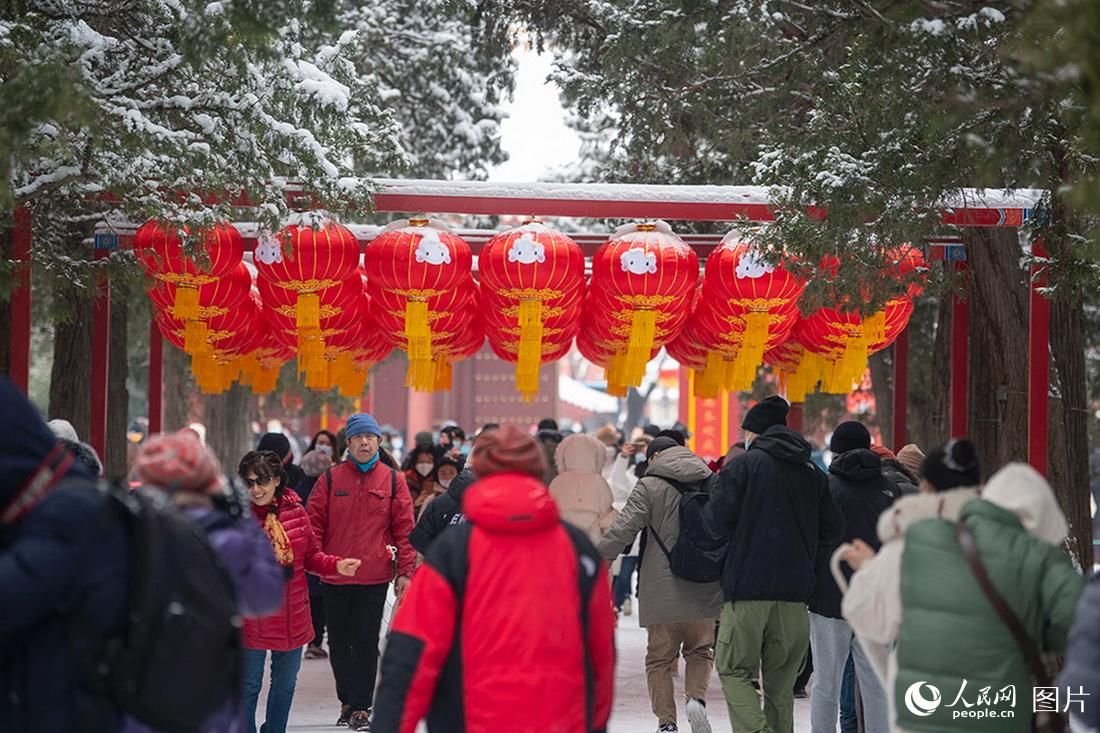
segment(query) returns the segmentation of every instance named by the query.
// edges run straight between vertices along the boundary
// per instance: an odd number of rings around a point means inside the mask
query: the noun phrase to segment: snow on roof
[[[771,192],[779,189],[760,186],[631,184],[609,183],[574,183],[455,181],[416,179],[394,179],[380,178],[374,180],[378,193],[391,195],[563,200],[637,201],[755,205],[769,205],[772,201]],[[1038,189],[965,189],[958,194],[947,198],[943,206],[955,208],[1035,208],[1044,193]]]
[[[619,413],[619,400],[605,393],[587,386],[581,382],[565,375],[558,375],[558,399],[562,401],[593,413],[610,414]]]

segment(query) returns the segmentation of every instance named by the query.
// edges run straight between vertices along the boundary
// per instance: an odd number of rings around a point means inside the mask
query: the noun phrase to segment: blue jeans
[[[260,729],[262,733],[285,733],[302,658],[302,648],[284,652],[271,651],[271,686],[267,700],[265,722]],[[267,651],[246,649],[244,653],[244,671],[243,700],[250,733],[256,733],[256,710],[258,698],[262,687]]]
[[[636,556],[625,556],[621,558],[620,571],[614,582],[613,591],[615,608],[621,608],[626,599],[632,595],[633,581],[633,576],[638,564],[639,558]]]
[[[854,690],[855,674],[854,662],[851,654],[849,654],[844,670],[840,695],[840,727],[841,733],[858,733],[858,723]]]

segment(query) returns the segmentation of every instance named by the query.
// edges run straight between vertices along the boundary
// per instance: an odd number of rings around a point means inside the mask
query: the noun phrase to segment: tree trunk
[[[54,306],[64,314],[55,325],[53,359],[50,385],[48,418],[65,418],[72,424],[80,438],[85,441],[89,438],[92,352],[92,310],[89,294],[62,278],[55,278],[53,284]],[[87,259],[87,249],[83,243],[83,231],[74,228],[67,255],[74,259]]]
[[[1057,395],[1051,402],[1048,438],[1049,478],[1070,527],[1069,550],[1082,569],[1091,568],[1093,555],[1092,539],[1093,531],[1090,506],[1088,412],[1085,356],[1085,322],[1083,304],[1080,297],[1062,297],[1051,301],[1051,346],[1054,368],[1051,381],[1057,388]]]
[[[623,425],[623,434],[628,439],[635,427],[639,425],[644,414],[645,406],[658,384],[655,380],[646,389],[644,393],[633,387],[629,388],[626,400],[626,414]]]
[[[976,445],[984,480],[1009,461],[1027,461],[1027,349],[1028,289],[1025,275],[1020,266],[1021,249],[1015,229],[967,229],[964,236],[972,275],[968,292],[970,308],[969,435]]]
[[[892,449],[893,443],[893,396],[895,387],[893,378],[894,348],[881,351],[871,356],[868,363],[871,374],[872,389],[876,405],[872,425],[878,425],[881,437],[881,444]]]
[[[163,346],[163,432],[168,433],[180,430],[190,424],[190,396],[194,390],[190,380],[188,358],[183,352],[164,341]]]
[[[944,296],[936,303],[925,301],[919,302],[910,323],[910,377],[908,426],[910,443],[916,443],[925,453],[943,442],[947,432],[948,388],[950,377],[951,298]]]
[[[10,361],[11,323],[11,300],[9,296],[0,299],[0,375],[9,376],[11,365]],[[0,260],[10,261],[12,257],[12,212],[4,212],[3,224],[0,228]]]
[[[235,383],[226,393],[218,395],[209,395],[204,398],[204,415],[207,445],[218,457],[226,471],[231,473],[241,458],[252,446],[252,438],[250,422],[250,407],[251,391]]]
[[[108,375],[108,396],[107,403],[108,417],[106,439],[106,455],[104,461],[104,474],[107,481],[125,481],[128,473],[128,442],[127,438],[129,395],[127,383],[129,369],[128,352],[128,307],[126,293],[121,291],[116,298],[112,296],[110,320],[110,367]]]

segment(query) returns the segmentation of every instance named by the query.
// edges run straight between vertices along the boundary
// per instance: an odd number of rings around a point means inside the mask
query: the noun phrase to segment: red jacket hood
[[[463,511],[469,521],[481,529],[491,533],[508,534],[527,534],[542,531],[557,525],[560,521],[558,509],[546,486],[541,481],[525,474],[508,472],[497,474],[479,480],[468,489],[463,498]]]

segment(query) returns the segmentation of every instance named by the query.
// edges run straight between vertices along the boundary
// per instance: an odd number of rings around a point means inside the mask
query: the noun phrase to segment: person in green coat
[[[978,460],[969,441],[952,441],[925,459],[921,494],[903,498],[880,518],[878,531],[884,545],[877,555],[861,543],[837,552],[856,569],[841,609],[869,654],[883,660],[886,645],[895,645],[887,661],[879,666],[889,697],[893,733],[1030,733],[1033,686],[1027,660],[974,577],[956,537],[956,522],[964,522],[973,534],[985,570],[1042,652],[1061,653],[1084,582],[1061,547],[1069,528],[1049,485],[1031,466],[1011,463],[993,476],[980,495],[966,484],[977,484]]]

